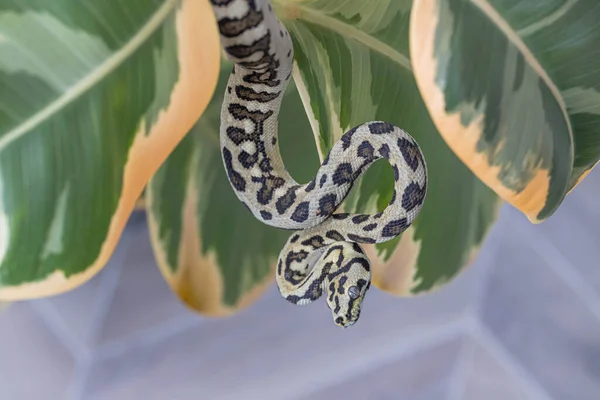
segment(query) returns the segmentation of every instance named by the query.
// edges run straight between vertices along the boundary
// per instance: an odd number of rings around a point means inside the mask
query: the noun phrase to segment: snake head
[[[340,270],[345,272],[337,274],[329,279],[327,303],[332,312],[333,318],[336,325],[346,328],[354,325],[360,316],[361,306],[367,292],[370,287],[371,280],[370,265],[368,260],[362,252],[358,256],[350,259]]]

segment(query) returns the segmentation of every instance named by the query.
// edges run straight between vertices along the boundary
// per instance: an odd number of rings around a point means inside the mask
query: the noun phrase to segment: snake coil
[[[427,168],[421,149],[412,137],[400,128],[384,121],[373,121],[356,126],[344,134],[327,155],[314,178],[309,183],[299,184],[290,175],[283,164],[278,145],[278,117],[283,94],[290,80],[293,66],[293,46],[289,33],[276,16],[268,0],[211,0],[219,28],[222,46],[234,66],[228,81],[221,112],[220,139],[223,163],[229,180],[237,196],[259,220],[271,226],[298,231],[291,235],[281,252],[277,264],[276,279],[281,295],[293,304],[308,304],[327,292],[327,302],[336,324],[343,327],[351,326],[358,320],[362,303],[371,283],[371,269],[369,260],[359,245],[385,242],[399,235],[410,226],[421,209],[426,196]],[[387,159],[394,170],[394,193],[386,209],[373,215],[361,214],[335,213],[357,180],[371,164],[381,158]]]

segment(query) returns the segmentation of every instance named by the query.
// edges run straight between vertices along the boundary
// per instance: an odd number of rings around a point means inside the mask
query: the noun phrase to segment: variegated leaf
[[[223,167],[219,142],[219,114],[227,79],[231,70],[231,64],[226,64],[222,71],[218,88],[205,114],[150,181],[146,191],[148,217],[152,243],[161,272],[175,293],[192,309],[204,315],[219,316],[229,315],[247,306],[257,299],[274,280],[274,266],[281,249],[292,232],[267,226],[253,216],[235,196]],[[296,180],[308,182],[313,177],[319,165],[318,158],[307,117],[297,92],[292,85],[286,92],[280,115],[279,142],[286,166]]]
[[[208,103],[215,87],[219,68],[219,43],[214,18],[207,0],[80,1],[64,0],[0,1],[0,300],[28,299],[60,293],[82,284],[100,270],[111,255],[131,211],[145,184],[199,117]]]
[[[421,99],[414,77],[409,56],[408,35],[411,0],[280,0],[275,3],[275,9],[291,33],[295,47],[296,70],[294,77],[308,112],[321,158],[346,130],[361,123],[373,120],[385,120],[402,127],[414,137],[423,149],[428,167],[430,180],[426,202],[415,223],[399,239],[367,248],[374,266],[374,284],[384,290],[399,295],[410,295],[432,290],[456,276],[461,269],[471,261],[495,218],[499,202],[497,196],[477,179],[450,150],[436,130]],[[345,206],[347,211],[375,212],[384,209],[391,198],[393,187],[392,171],[387,163],[380,161],[370,168],[352,192]]]
[[[413,67],[424,100],[440,133],[453,150],[477,176],[503,198],[519,209],[533,222],[541,222],[553,214],[569,191],[586,176],[600,158],[600,10],[596,0],[550,0],[534,1],[506,0],[415,0],[410,27],[410,45]]]

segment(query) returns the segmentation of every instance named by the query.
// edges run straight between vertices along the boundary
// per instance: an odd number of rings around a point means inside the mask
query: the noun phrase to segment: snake
[[[278,146],[278,117],[284,93],[291,79],[294,66],[294,46],[289,32],[276,15],[269,0],[210,0],[219,30],[221,47],[233,66],[227,81],[220,113],[220,149],[227,178],[237,197],[258,220],[269,226],[294,231],[281,250],[275,268],[275,277],[281,296],[291,303],[299,305],[310,304],[324,295],[336,325],[347,328],[356,323],[372,280],[371,262],[361,245],[381,243],[397,237],[411,225],[423,206],[427,192],[427,168],[424,155],[416,140],[402,129],[386,121],[370,121],[353,127],[345,132],[332,146],[312,180],[303,184],[296,182],[285,168]],[[385,159],[391,164],[394,174],[394,192],[385,210],[372,214],[337,212],[358,178],[378,159]]]

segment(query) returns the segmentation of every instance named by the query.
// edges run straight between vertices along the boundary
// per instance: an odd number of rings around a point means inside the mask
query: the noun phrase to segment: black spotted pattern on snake
[[[280,253],[276,273],[276,279],[281,295],[294,304],[309,304],[325,293],[336,324],[343,327],[351,326],[358,320],[362,303],[371,283],[371,265],[360,245],[385,242],[399,235],[409,227],[421,210],[427,191],[427,169],[423,153],[414,139],[402,129],[383,121],[371,121],[350,129],[334,145],[322,163],[314,179],[305,184],[298,184],[286,170],[278,146],[278,116],[284,92],[291,78],[294,54],[292,41],[287,30],[275,14],[268,0],[211,0],[220,31],[221,44],[227,56],[234,64],[227,86],[221,111],[220,141],[223,161],[229,181],[239,200],[261,221],[271,226],[297,231],[291,236]],[[387,207],[381,212],[374,214],[335,213],[359,177],[374,162],[382,158],[388,160],[394,171],[394,193]]]

